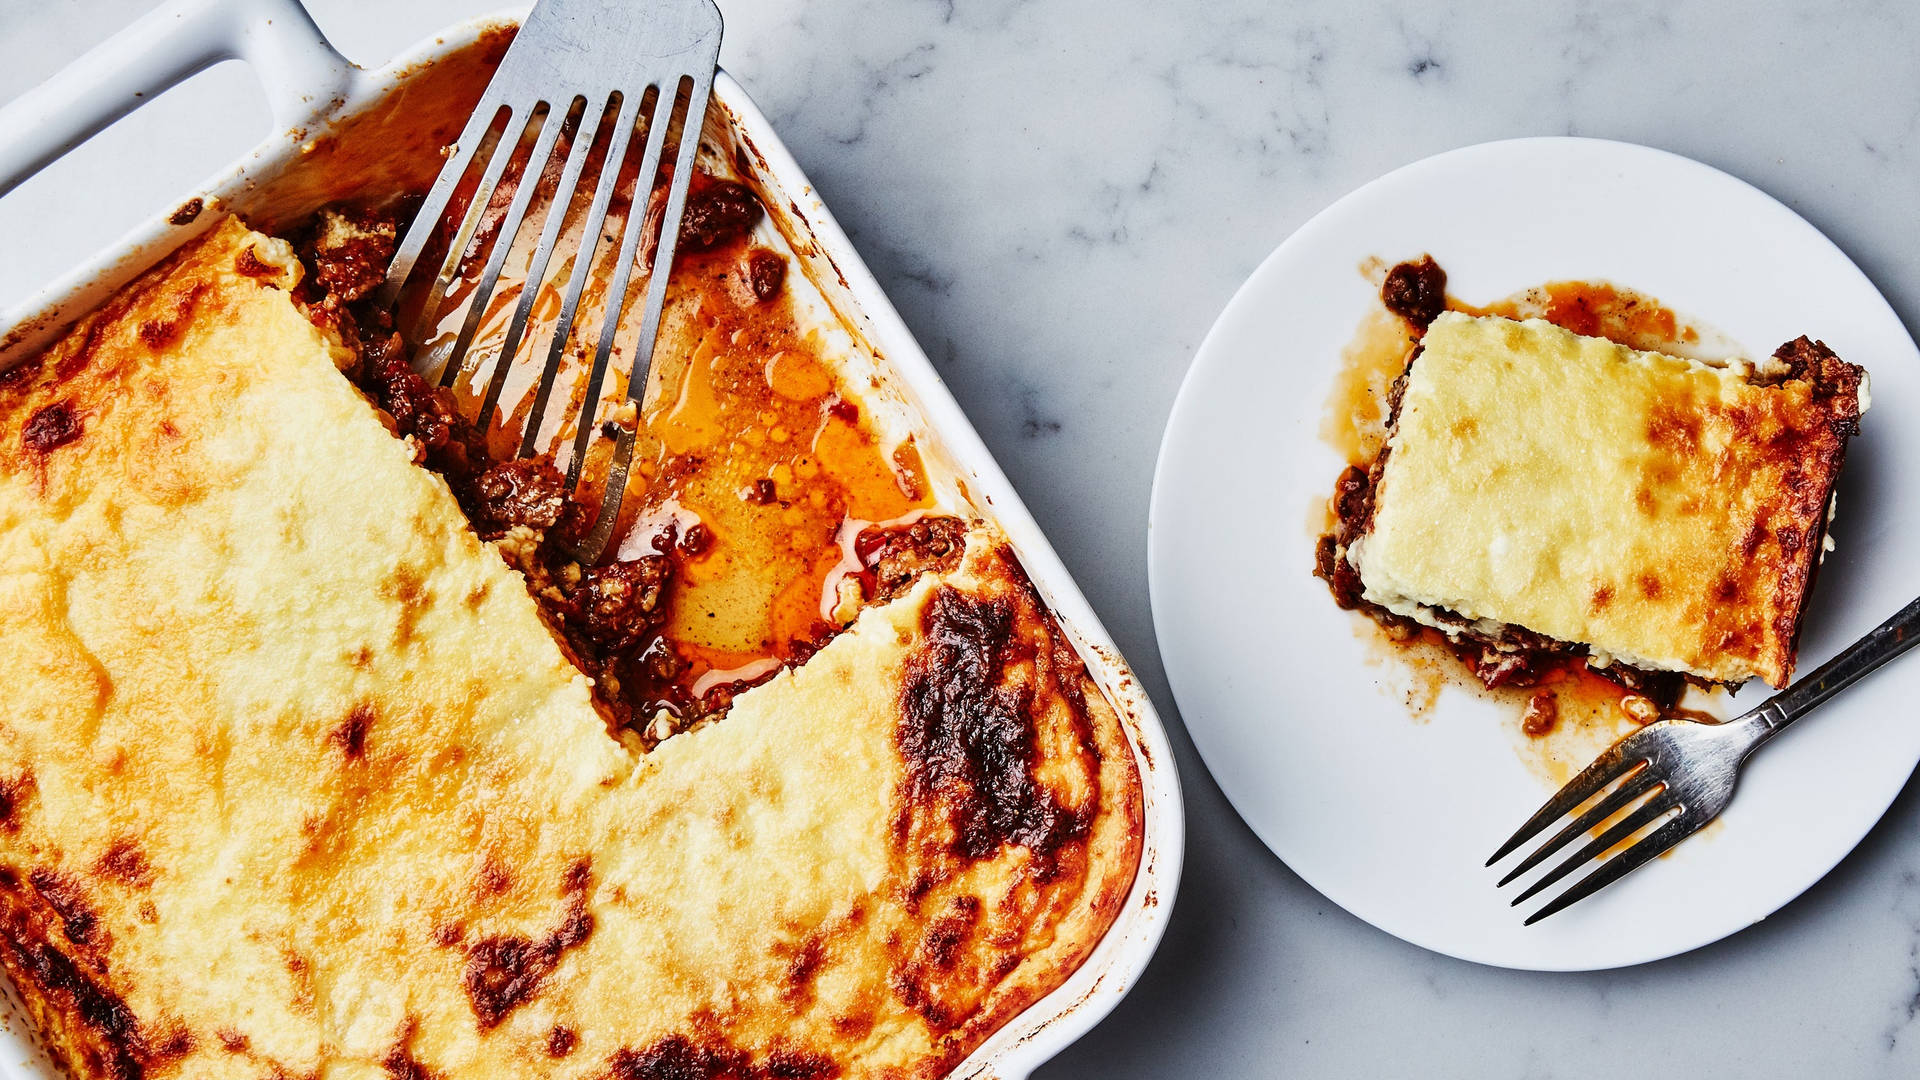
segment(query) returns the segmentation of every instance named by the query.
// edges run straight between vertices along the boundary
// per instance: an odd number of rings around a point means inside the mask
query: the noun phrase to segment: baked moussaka
[[[613,563],[585,568],[552,556],[572,508],[542,459],[493,463],[446,399],[412,378],[378,320],[355,310],[391,248],[393,221],[345,210],[288,243],[229,220],[128,287],[45,354],[0,376],[0,938],[0,958],[58,1059],[80,1078],[454,1077],[773,1078],[939,1075],[1083,962],[1120,908],[1135,874],[1140,838],[1140,784],[1122,728],[990,520],[936,507],[884,469],[886,521],[858,511],[861,402],[825,373],[759,350],[751,328],[781,287],[777,269],[737,237],[686,264],[714,286],[675,309],[698,342],[658,415],[657,498]],[[747,413],[766,453],[803,453],[742,484],[727,463],[759,458],[725,401],[764,373],[780,390]],[[778,549],[772,599],[728,576],[756,545]],[[766,655],[745,661],[711,625],[742,615]],[[691,444],[678,422],[741,444],[733,457]],[[690,509],[722,489],[737,507],[710,521]],[[780,616],[788,592],[812,619]]]
[[[1798,338],[1764,361],[1709,364],[1578,335],[1546,321],[1440,312],[1434,303],[1412,359],[1395,388],[1387,441],[1376,462],[1343,478],[1336,552],[1354,601],[1474,644],[1476,670],[1489,685],[1526,680],[1542,656],[1577,656],[1633,685],[1671,672],[1701,683],[1737,684],[1756,677],[1781,687],[1791,674],[1801,613],[1824,548],[1836,477],[1867,400],[1865,374],[1814,340]]]

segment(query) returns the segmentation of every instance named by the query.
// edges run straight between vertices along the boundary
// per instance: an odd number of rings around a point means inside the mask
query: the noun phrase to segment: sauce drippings
[[[1415,338],[1403,320],[1379,308],[1365,315],[1352,340],[1342,351],[1342,362],[1335,375],[1334,386],[1325,407],[1321,430],[1322,440],[1343,454],[1348,463],[1364,467],[1377,457],[1385,441],[1387,425],[1387,394],[1392,384],[1405,369]]]
[[[835,349],[849,347],[819,327],[803,276],[770,269],[790,258],[774,229],[754,227],[763,211],[747,188],[698,170],[692,178],[686,220],[668,285],[642,403],[637,409],[626,395],[631,343],[638,341],[664,197],[665,178],[637,199],[637,164],[619,177],[535,444],[567,469],[581,416],[592,424],[578,500],[596,506],[616,437],[624,429],[635,433],[631,467],[608,558],[624,561],[661,553],[675,562],[658,639],[618,677],[639,726],[663,709],[679,721],[724,705],[729,694],[803,658],[842,628],[849,609],[836,579],[848,575],[850,545],[866,526],[900,521],[931,506],[931,485],[912,439],[884,445],[861,405],[837,376]],[[532,252],[567,146],[565,136],[540,178],[502,182],[481,214],[477,240],[464,251],[448,295],[421,336],[428,352],[450,353],[471,302],[499,217],[519,181],[540,185],[479,321],[454,390],[466,415],[477,415],[527,285]],[[534,412],[538,374],[545,365],[583,235],[591,191],[583,184],[564,211],[556,253],[541,279],[485,437],[490,458],[513,458]],[[622,231],[635,214],[642,234],[604,385],[589,407],[587,377],[597,347]],[[596,175],[607,142],[604,132],[585,157],[582,175]],[[401,309],[402,325],[417,317],[422,293],[413,289]]]
[[[1498,703],[1511,719],[1516,751],[1529,768],[1556,789],[1612,744],[1662,713],[1648,698],[1596,672],[1582,658],[1559,663],[1529,685],[1487,688],[1473,678],[1440,631],[1427,627],[1390,630],[1362,617],[1354,622],[1375,656],[1391,656],[1400,676],[1392,688],[1415,718],[1424,719],[1447,685]],[[1723,358],[1738,354],[1729,339],[1678,314],[1651,296],[1606,281],[1552,281],[1476,307],[1449,295],[1446,308],[1468,314],[1543,319],[1582,335],[1603,337],[1628,347],[1700,358]],[[1364,316],[1343,353],[1323,415],[1321,438],[1350,464],[1365,468],[1380,454],[1388,430],[1388,392],[1413,355],[1419,337],[1405,320],[1378,306]],[[1688,689],[1681,706],[1669,707],[1664,714],[1719,721],[1726,691]],[[1370,259],[1361,270],[1377,283],[1384,279],[1387,263]],[[1335,514],[1324,506],[1312,516],[1311,523],[1331,522]]]

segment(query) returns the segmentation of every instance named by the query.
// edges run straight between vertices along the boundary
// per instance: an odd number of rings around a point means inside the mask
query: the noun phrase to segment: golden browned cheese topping
[[[1644,670],[1687,673],[1711,681],[1739,682],[1755,676],[1783,686],[1791,670],[1800,610],[1822,545],[1833,483],[1864,403],[1863,374],[1817,343],[1800,338],[1758,369],[1713,366],[1575,334],[1546,322],[1444,313],[1433,322],[1405,376],[1395,424],[1373,481],[1365,532],[1348,547],[1367,600],[1399,616],[1508,627],[1587,647],[1602,664],[1614,659]]]
[[[289,247],[230,222],[132,286],[38,361],[0,378],[0,817],[0,959],[55,1053],[79,1078],[758,1078],[940,1075],[1085,960],[1127,896],[1140,850],[1140,786],[1122,728],[990,523],[932,516],[864,543],[873,602],[817,652],[736,697],[724,718],[638,753],[616,739],[519,576],[467,523],[445,479],[424,468],[341,372],[356,356],[295,304],[303,269]]]

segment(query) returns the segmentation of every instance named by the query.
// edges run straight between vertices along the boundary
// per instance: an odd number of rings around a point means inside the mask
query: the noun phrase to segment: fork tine
[[[1516,906],[1563,878],[1575,869],[1598,856],[1679,805],[1670,788],[1642,804],[1626,817],[1590,841],[1574,854],[1551,869],[1512,900],[1510,906]]]
[[[646,305],[627,385],[627,395],[637,407],[644,404],[649,373],[678,237],[678,228],[663,228],[649,273]],[[711,74],[705,80],[685,75],[682,80],[690,82],[688,105],[663,221],[677,225],[686,199],[701,137],[711,84]],[[588,561],[596,561],[615,529],[637,434],[634,429],[621,429],[597,516],[588,534],[576,550]],[[605,324],[608,338],[617,324],[617,318]],[[671,100],[663,83],[661,97]],[[672,96],[677,97],[677,82]]]
[[[503,108],[509,111],[504,124],[511,128],[514,110],[490,89],[477,105],[458,139],[456,152],[443,166],[426,198],[403,237],[389,266],[387,275],[376,295],[376,304],[383,308],[391,308],[436,228],[460,182]]]
[[[1627,753],[1627,744],[1632,741],[1631,735],[1628,740],[1613,745],[1559,790],[1528,819],[1485,863],[1489,867],[1508,855],[1562,816],[1570,812],[1628,769],[1645,761],[1643,756]]]
[[[582,295],[601,243],[605,221],[620,170],[632,141],[631,130],[643,103],[643,94],[623,96],[615,122],[609,133],[609,141],[590,209],[583,224],[581,241],[538,385],[518,456],[530,456],[535,450],[550,396],[563,360]]]
[[[581,170],[604,113],[604,104],[596,111],[581,97],[576,97],[575,102],[582,110],[574,141],[559,180],[550,197],[540,237],[526,272],[520,296],[483,399],[476,423],[481,431],[487,430],[541,288],[552,252],[570,206]],[[564,131],[567,120],[563,118],[559,128]],[[529,172],[536,163],[529,161]]]
[[[633,199],[623,226],[622,238],[606,297],[606,309],[581,411],[566,478],[569,491],[577,487],[584,462],[620,316],[626,305],[632,266],[647,216],[646,208],[674,107],[675,88],[663,82],[660,86],[653,113],[648,122],[647,141],[634,185]]]
[[[1497,887],[1503,887],[1553,855],[1573,839],[1602,822],[1643,795],[1647,791],[1663,782],[1650,767],[1643,766],[1634,772],[1616,789],[1530,854],[1497,883]]]
[[[502,220],[440,381],[441,386],[450,386],[462,367],[468,350],[484,317],[493,292],[499,281],[500,271],[515,242],[526,213],[540,185],[541,176],[564,122],[564,118],[548,104],[543,115],[536,105],[528,124],[539,124],[534,146],[524,166],[505,216]],[[496,359],[496,370],[503,370],[511,365],[511,356],[504,353]],[[536,289],[538,283],[529,278],[522,289]]]
[[[1593,871],[1524,920],[1524,925],[1530,925],[1558,912],[1609,885],[1675,845],[1697,830],[1701,825],[1682,809],[1682,813],[1669,821]]]

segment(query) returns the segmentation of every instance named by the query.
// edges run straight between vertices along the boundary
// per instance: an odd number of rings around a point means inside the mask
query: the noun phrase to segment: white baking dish
[[[483,18],[452,26],[377,71],[360,70],[336,53],[296,0],[176,0],[137,22],[0,112],[0,192],[126,112],[214,62],[237,57],[250,63],[271,99],[276,135],[180,202],[203,201],[201,213],[158,216],[0,318],[0,370],[23,358],[139,272],[232,210],[269,229],[354,191],[341,185],[340,155],[354,154],[353,182],[371,193],[420,183],[437,169],[435,124],[456,133],[465,109],[394,108],[395,93],[417,102],[457,78],[472,83],[482,55],[511,17]],[[1180,791],[1171,750],[1151,704],[1080,592],[928,360],[803,174],[740,85],[722,71],[707,121],[708,152],[718,152],[759,189],[775,227],[806,271],[810,283],[854,339],[853,357],[880,373],[888,421],[916,433],[942,503],[968,505],[997,520],[1124,721],[1133,743],[1143,784],[1144,834],[1140,867],[1126,904],[1090,959],[1060,987],[997,1032],[954,1072],[955,1077],[1023,1078],[1107,1014],[1141,974],[1163,932],[1179,878],[1184,838]],[[9,988],[0,1045],[0,1077],[41,1079],[54,1076]],[[372,125],[380,125],[379,156],[364,153]]]

